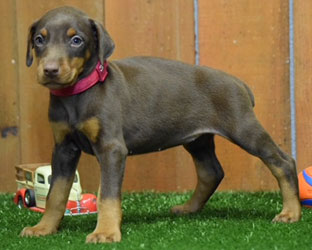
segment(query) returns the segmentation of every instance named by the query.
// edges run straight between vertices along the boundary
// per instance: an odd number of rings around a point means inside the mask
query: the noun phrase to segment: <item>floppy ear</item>
[[[38,22],[36,21],[30,26],[28,34],[27,45],[26,62],[26,64],[29,68],[32,64],[33,60],[33,55],[32,50],[34,46],[33,45],[33,36],[35,32],[36,28],[36,26]]]
[[[103,27],[101,24],[94,20],[90,19],[91,26],[94,32],[96,39],[98,52],[98,56],[101,63],[103,66],[104,61],[113,53],[115,46],[115,45],[113,41],[108,33]]]

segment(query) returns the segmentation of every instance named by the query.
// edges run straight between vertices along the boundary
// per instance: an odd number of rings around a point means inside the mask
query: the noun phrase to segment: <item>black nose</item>
[[[46,63],[44,67],[44,74],[49,77],[54,77],[58,76],[59,72],[59,65],[56,63],[52,62],[50,63]]]

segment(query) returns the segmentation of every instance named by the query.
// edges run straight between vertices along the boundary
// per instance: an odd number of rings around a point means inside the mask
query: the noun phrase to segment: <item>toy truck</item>
[[[16,172],[17,191],[14,198],[14,202],[21,208],[26,207],[33,211],[40,212],[44,212],[46,204],[46,199],[49,189],[51,181],[51,165],[39,163],[40,164],[23,164],[15,166]],[[66,208],[65,215],[74,215],[91,214],[97,212],[96,200],[96,196],[92,194],[82,194],[82,191],[78,171],[76,171],[74,181],[70,193]]]

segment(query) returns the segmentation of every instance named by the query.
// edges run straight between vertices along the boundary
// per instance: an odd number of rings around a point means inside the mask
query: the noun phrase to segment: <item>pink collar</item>
[[[72,86],[56,90],[50,90],[51,94],[52,94],[56,96],[62,96],[62,97],[75,95],[83,92],[95,85],[96,83],[101,82],[102,82],[107,78],[108,72],[107,67],[108,69],[108,64],[105,60],[104,65],[104,67],[99,61],[96,66],[96,68],[92,71],[90,75],[78,81],[77,83]]]

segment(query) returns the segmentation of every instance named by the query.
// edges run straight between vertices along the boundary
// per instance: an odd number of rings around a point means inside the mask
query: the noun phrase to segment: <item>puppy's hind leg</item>
[[[231,131],[227,136],[235,143],[251,154],[260,158],[268,167],[277,180],[280,188],[283,200],[283,208],[280,214],[279,214],[272,220],[275,222],[295,222],[299,220],[301,216],[301,208],[298,193],[298,182],[296,170],[296,165],[294,160],[280,149],[274,142],[268,133],[263,128],[252,113],[250,116],[246,118],[244,123],[240,123],[240,126],[231,126],[237,129]]]
[[[174,206],[171,211],[178,214],[184,214],[197,212],[203,208],[205,204],[212,195],[216,189],[223,178],[224,174],[223,170],[215,154],[214,135],[210,134],[206,134],[201,136],[194,141],[184,146],[188,152],[192,155],[196,168],[197,175],[198,179],[196,188],[190,200],[183,205]]]

